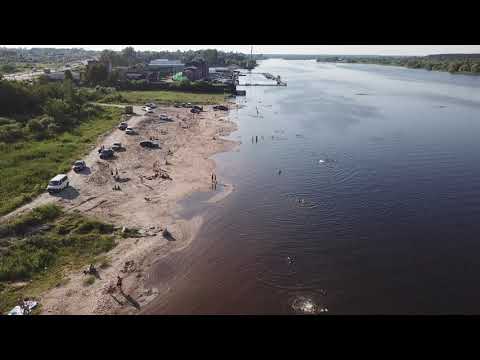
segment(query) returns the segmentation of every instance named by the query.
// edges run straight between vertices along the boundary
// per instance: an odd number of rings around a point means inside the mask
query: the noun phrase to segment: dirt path
[[[51,290],[40,299],[45,314],[83,314],[134,313],[165,289],[144,289],[144,277],[147,269],[172,251],[179,251],[190,243],[202,224],[202,217],[196,217],[188,221],[177,217],[177,201],[195,191],[205,191],[210,189],[211,177],[215,164],[209,157],[213,154],[231,149],[235,146],[235,142],[219,138],[235,130],[235,124],[227,120],[227,113],[213,111],[212,107],[207,107],[205,112],[193,116],[188,109],[169,107],[156,109],[156,116],[134,116],[127,122],[137,130],[138,135],[128,135],[117,129],[99,139],[96,148],[85,158],[88,168],[80,174],[68,173],[71,187],[56,196],[44,194],[16,211],[12,215],[48,202],[57,202],[69,211],[79,211],[84,214],[97,217],[121,227],[133,227],[141,229],[143,237],[118,240],[120,244],[107,255],[111,262],[111,267],[100,271],[101,279],[87,287],[83,286],[84,274],[69,274],[69,283]],[[116,152],[114,160],[99,160],[97,150],[100,145],[110,146],[113,142],[122,142],[126,151]],[[162,149],[146,149],[139,146],[139,141],[151,138],[158,139]],[[123,293],[108,294],[107,289],[116,283],[117,275],[123,276]],[[174,118],[172,122],[161,122],[158,117],[159,112]],[[166,227],[172,236],[165,238],[161,233]],[[124,270],[126,261],[131,261],[135,264]],[[155,173],[169,175],[172,180],[162,178]],[[120,181],[115,181],[113,175],[118,170]],[[136,106],[133,111],[137,114],[144,113]],[[120,185],[121,191],[111,190],[116,185]]]

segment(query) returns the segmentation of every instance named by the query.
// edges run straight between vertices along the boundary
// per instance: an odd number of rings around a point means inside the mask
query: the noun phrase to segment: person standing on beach
[[[117,274],[117,287],[122,294],[123,292],[122,286],[123,280],[120,276],[118,276]]]
[[[255,139],[256,143],[258,143],[258,136],[256,136]]]

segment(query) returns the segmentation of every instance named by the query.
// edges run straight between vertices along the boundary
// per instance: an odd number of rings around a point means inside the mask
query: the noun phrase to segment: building
[[[63,81],[65,78],[65,72],[59,71],[61,72],[53,72],[44,74],[44,75],[48,80],[53,81]],[[80,74],[77,72],[71,72],[74,82],[76,82],[80,81]]]
[[[125,73],[125,78],[129,80],[137,80],[144,79],[146,78],[146,74],[142,73],[134,72],[129,72]]]
[[[197,60],[195,60],[185,64],[185,68],[183,72],[184,76],[185,76],[191,81],[195,81],[203,79],[207,79],[209,76],[209,69],[208,65],[205,60],[201,59]]]
[[[178,60],[158,59],[151,61],[147,66],[147,72],[154,72],[164,76],[167,75],[171,75],[175,74],[184,70],[185,65]]]
[[[89,59],[91,60],[85,60],[87,61],[82,64],[85,64],[87,68],[87,70],[90,70],[92,66],[93,66],[99,63],[99,61],[94,59]],[[107,69],[108,73],[111,73],[112,69],[112,63],[109,61],[107,65]]]

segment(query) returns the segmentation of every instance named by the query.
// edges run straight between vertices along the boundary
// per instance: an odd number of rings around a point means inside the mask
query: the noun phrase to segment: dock
[[[276,84],[268,84],[252,83],[238,84],[241,86],[287,86],[287,83],[281,80],[281,79],[280,75],[276,76],[273,75],[269,73],[254,73],[257,74],[262,74],[266,79],[276,81]]]
[[[287,86],[287,84],[283,82],[275,84],[268,84],[250,83],[240,84],[237,86],[275,86],[273,87],[282,86]]]

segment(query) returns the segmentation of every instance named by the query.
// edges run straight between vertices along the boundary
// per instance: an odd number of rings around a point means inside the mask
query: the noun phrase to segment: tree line
[[[249,56],[243,53],[229,52],[225,52],[214,49],[179,51],[172,52],[168,51],[137,51],[132,47],[127,47],[120,51],[105,50],[100,53],[100,62],[111,62],[112,66],[131,66],[141,64],[147,64],[151,61],[157,59],[179,60],[183,63],[187,63],[199,59],[205,60],[210,67],[221,66],[237,65],[243,68],[254,68],[257,64],[255,59],[250,60]]]
[[[0,80],[0,142],[10,143],[27,138],[42,139],[54,136],[59,133],[69,130],[77,126],[83,121],[98,113],[98,109],[94,106],[87,103],[98,98],[99,94],[88,89],[82,89],[75,87],[71,79],[67,78],[61,83],[55,83],[39,80],[29,84],[24,82]]]
[[[452,73],[469,73],[480,74],[480,58],[472,55],[470,58],[468,55],[458,56],[457,57],[453,56],[447,56],[405,57],[331,57],[321,57],[317,58],[317,62],[335,62],[358,63],[362,63],[400,66],[417,69],[423,69],[437,71],[444,71]]]

